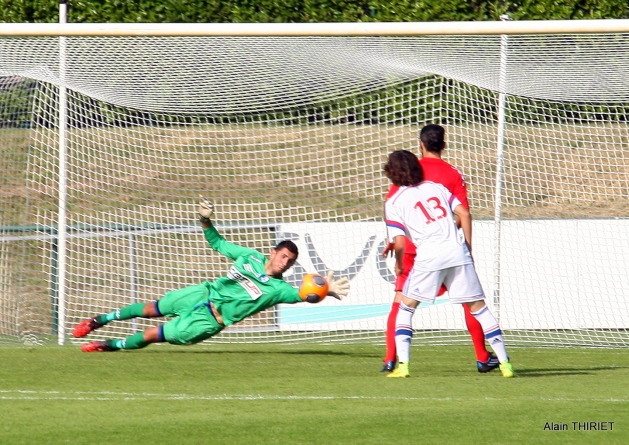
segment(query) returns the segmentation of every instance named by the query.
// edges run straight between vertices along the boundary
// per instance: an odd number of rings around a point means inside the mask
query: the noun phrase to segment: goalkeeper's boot
[[[403,378],[410,377],[409,364],[410,363],[399,363],[397,367],[392,372],[387,375],[387,378]]]
[[[388,361],[384,363],[382,369],[381,367],[381,372],[386,372],[390,373],[391,372],[395,369],[395,361]]]
[[[497,357],[492,353],[490,353],[489,359],[485,362],[477,361],[477,366],[478,372],[482,373],[486,373],[491,371],[499,367],[500,363]]]
[[[119,350],[114,348],[113,348],[108,345],[106,341],[99,341],[95,342],[90,342],[86,343],[81,346],[81,350],[84,352],[111,352]]]
[[[502,374],[504,378],[510,378],[514,377],[515,374],[512,365],[507,361],[505,362],[500,363],[499,367]]]
[[[73,331],[73,337],[80,338],[84,337],[93,331],[103,326],[103,325],[97,322],[95,317],[91,319],[88,319],[83,321],[76,325]]]

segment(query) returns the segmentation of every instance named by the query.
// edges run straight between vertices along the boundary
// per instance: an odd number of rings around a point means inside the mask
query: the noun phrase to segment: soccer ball
[[[304,275],[302,283],[299,289],[299,295],[303,301],[311,303],[317,303],[323,300],[328,295],[328,282],[322,275],[314,273]]]

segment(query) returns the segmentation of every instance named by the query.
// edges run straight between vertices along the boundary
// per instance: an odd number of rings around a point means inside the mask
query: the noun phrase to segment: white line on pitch
[[[124,392],[90,392],[74,391],[70,392],[52,391],[18,390],[0,390],[0,400],[84,400],[88,401],[125,400],[207,400],[211,401],[230,400],[255,401],[280,400],[392,400],[415,401],[427,401],[444,402],[473,400],[486,401],[501,401],[502,399],[495,397],[472,398],[454,397],[434,398],[429,397],[363,396],[295,396],[273,395],[203,395],[181,394],[134,393]],[[578,398],[546,397],[524,397],[517,400],[539,400],[561,402],[601,402],[624,403],[629,401],[629,399],[615,398]],[[514,399],[510,398],[504,398],[505,401]]]

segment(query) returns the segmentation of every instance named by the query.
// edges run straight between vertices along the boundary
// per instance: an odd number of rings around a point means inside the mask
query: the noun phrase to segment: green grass
[[[0,444],[338,444],[624,444],[629,443],[629,355],[625,350],[516,348],[509,351],[518,375],[513,379],[505,379],[497,372],[478,374],[469,347],[416,347],[412,353],[413,362],[410,379],[387,379],[379,370],[383,347],[371,345],[218,345],[185,347],[153,346],[141,351],[104,354],[82,354],[77,347],[0,347]],[[614,422],[612,431],[574,431],[571,422]],[[569,425],[569,431],[544,431],[545,422]]]

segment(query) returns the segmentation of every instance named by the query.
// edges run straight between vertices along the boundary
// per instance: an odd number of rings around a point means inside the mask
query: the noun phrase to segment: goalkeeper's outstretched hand
[[[200,221],[205,223],[209,223],[213,214],[214,208],[213,203],[206,198],[199,194],[200,198],[200,204],[199,212],[200,216]]]
[[[335,298],[339,300],[348,295],[349,290],[350,286],[349,281],[347,277],[342,277],[338,280],[334,280],[334,271],[328,271],[327,279],[328,283],[328,293],[327,295]]]

